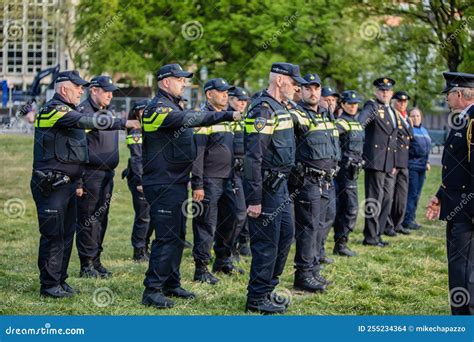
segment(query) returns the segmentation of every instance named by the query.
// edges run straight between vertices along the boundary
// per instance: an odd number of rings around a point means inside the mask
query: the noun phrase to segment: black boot
[[[97,271],[99,274],[101,278],[108,278],[112,276],[112,272],[108,271],[101,263],[100,256],[96,258],[95,258],[93,262],[94,267]]]
[[[168,297],[175,297],[187,299],[193,299],[197,296],[192,292],[188,291],[181,287],[176,287],[178,288],[166,288],[163,290],[163,294]]]
[[[409,235],[410,233],[411,232],[407,229],[401,226],[402,227],[400,227],[394,230],[398,233],[405,235]]]
[[[260,313],[265,315],[274,314],[281,314],[286,311],[286,307],[283,305],[279,305],[273,302],[267,296],[257,299],[247,299],[246,307],[246,311],[255,312]]]
[[[221,272],[228,275],[233,275],[238,274],[242,275],[245,273],[244,270],[232,264],[230,260],[227,262],[216,259],[216,260],[213,265],[212,272],[215,273]]]
[[[141,263],[142,262],[147,262],[149,261],[149,257],[147,256],[146,249],[144,248],[134,248],[133,261]]]
[[[49,288],[41,288],[40,291],[40,295],[43,297],[47,297],[59,299],[57,298],[65,298],[72,297],[74,294],[70,292],[66,292],[60,285]]]
[[[174,302],[170,299],[165,296],[161,290],[155,289],[145,289],[142,299],[142,304],[146,306],[151,306],[160,309],[171,308],[174,306]]]
[[[60,285],[64,291],[70,293],[74,295],[75,294],[79,294],[82,293],[78,290],[73,288],[68,284],[65,282],[64,282],[60,284]]]
[[[217,278],[211,273],[209,271],[206,264],[202,263],[203,262],[196,261],[196,265],[194,277],[194,281],[202,282],[203,283],[207,283],[211,285],[214,285],[218,283],[219,279]]]
[[[336,255],[351,257],[355,256],[358,254],[357,253],[351,250],[347,245],[348,240],[347,237],[342,237],[336,241],[333,252]]]
[[[311,293],[322,292],[327,288],[326,284],[315,279],[312,275],[313,274],[305,275],[296,273],[295,275],[294,282],[294,286],[293,286],[295,290],[309,292]]]
[[[92,258],[84,258],[86,259],[81,259],[81,262],[80,277],[89,278],[101,278],[100,274],[94,267]]]

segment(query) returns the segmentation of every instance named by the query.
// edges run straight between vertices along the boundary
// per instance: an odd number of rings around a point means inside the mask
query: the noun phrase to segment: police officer
[[[108,214],[112,199],[114,170],[119,162],[118,137],[118,131],[111,130],[105,131],[98,129],[86,130],[89,153],[89,161],[85,166],[81,180],[78,185],[78,222],[76,244],[81,265],[80,277],[95,277],[106,278],[112,275],[102,264],[100,256],[103,250],[103,243],[108,223]],[[118,89],[113,83],[109,76],[98,76],[91,79],[89,90],[89,96],[79,105],[78,110],[94,118],[102,113],[106,113],[110,119],[114,114],[108,109],[113,96],[113,92]],[[97,125],[109,125],[107,121],[101,122],[97,121]]]
[[[406,209],[408,194],[408,182],[409,174],[408,170],[409,150],[410,142],[413,137],[413,128],[409,120],[407,112],[408,101],[411,99],[405,91],[397,91],[392,98],[393,105],[397,118],[398,127],[397,136],[397,150],[395,156],[395,162],[396,170],[393,189],[394,189],[392,206],[385,229],[385,234],[389,236],[395,236],[399,233],[406,235],[410,234],[409,230],[402,227]]]
[[[321,99],[320,104],[322,107],[327,109],[327,112],[330,119],[333,120],[337,117],[338,117],[338,113],[336,113],[337,105],[337,103],[340,97],[339,93],[333,88],[331,87],[323,87],[321,91]]]
[[[233,133],[229,122],[224,122],[207,127],[196,128],[194,136],[197,149],[197,156],[193,164],[191,181],[193,192],[193,200],[202,204],[202,209],[193,220],[193,233],[194,239],[193,256],[195,263],[195,269],[194,280],[214,285],[219,281],[207,268],[211,258],[211,250],[214,240],[215,261],[213,265],[213,272],[220,272],[232,275],[236,270],[240,274],[244,271],[235,267],[231,260],[234,228],[234,224],[221,224],[225,221],[235,222],[235,196],[230,182],[234,163],[233,149],[234,139]],[[207,111],[225,111],[228,106],[228,91],[234,88],[222,78],[216,78],[208,81],[204,86],[206,101],[200,108]]]
[[[299,85],[306,82],[300,75],[299,66],[288,63],[273,63],[270,72],[268,90],[264,90],[250,105],[245,122],[244,189],[246,197],[252,259],[246,306],[246,310],[269,314],[286,312],[286,306],[278,304],[273,298],[272,292],[278,283],[278,279],[283,271],[294,233],[291,206],[287,185],[287,178],[294,163],[295,144],[292,118],[285,106],[286,102],[292,98]]]
[[[322,187],[326,185],[325,171],[332,168],[331,158],[333,151],[325,124],[327,111],[319,105],[321,90],[321,82],[318,74],[309,74],[304,77],[306,82],[301,89],[302,100],[297,103],[291,111],[295,127],[296,141],[296,165],[290,178],[290,186],[292,194],[296,194],[294,201],[295,215],[295,236],[296,244],[294,289],[309,292],[321,292],[326,289],[327,281],[319,273],[318,266],[320,262],[319,257],[321,239],[317,242],[317,234],[323,228],[320,224],[321,214],[321,199]]]
[[[365,217],[363,245],[383,247],[389,244],[381,239],[381,234],[385,227],[392,202],[395,167],[395,155],[397,147],[397,118],[394,110],[390,105],[390,101],[393,94],[393,88],[395,81],[389,78],[378,78],[373,83],[376,89],[375,93],[376,99],[366,102],[363,109],[357,118],[365,130],[365,138],[363,155],[365,163],[365,196],[364,211]]]
[[[83,93],[83,87],[89,83],[82,79],[77,71],[65,71],[59,73],[55,81],[55,94],[52,99],[44,104],[36,117],[35,128],[33,172],[31,183],[31,191],[36,205],[40,232],[41,236],[39,248],[38,265],[40,271],[41,295],[56,298],[69,297],[78,292],[65,283],[68,276],[67,271],[72,248],[76,221],[76,181],[80,178],[84,164],[88,161],[87,139],[84,129],[96,128],[97,121],[75,110]],[[100,124],[99,129],[116,129],[124,127],[139,128],[139,123],[135,121],[124,122],[120,119],[111,119],[108,126]]]
[[[191,110],[185,111],[181,105],[181,97],[184,91],[186,78],[191,78],[193,74],[185,71],[177,64],[169,64],[160,68],[157,73],[158,87],[157,94],[146,107],[143,116],[143,173],[142,180],[145,196],[150,206],[151,226],[155,230],[156,238],[152,243],[149,267],[144,280],[145,289],[142,300],[142,304],[159,308],[170,308],[175,303],[167,297],[194,298],[194,294],[181,287],[179,270],[182,256],[186,230],[186,210],[188,202],[187,184],[190,180],[192,164],[196,156],[192,127],[207,126],[225,121],[238,120],[242,117],[239,112],[217,111],[196,112]]]
[[[131,237],[131,242],[134,250],[133,255],[133,260],[137,262],[145,262],[149,260],[149,243],[153,230],[150,225],[149,205],[143,192],[142,177],[143,172],[142,153],[142,134],[141,130],[127,129],[126,143],[130,152],[130,156],[127,167],[122,174],[122,178],[127,177],[127,183],[132,196],[132,201],[135,214]],[[135,103],[129,114],[128,119],[141,120],[144,109],[149,102],[146,100],[142,100]]]
[[[250,256],[249,235],[247,221],[247,216],[244,190],[243,189],[243,163],[245,151],[244,148],[244,123],[240,121],[230,123],[234,136],[233,144],[234,158],[234,164],[232,182],[235,195],[235,221],[231,224],[235,224],[233,245],[234,249],[234,256],[239,257],[239,255]],[[245,89],[236,86],[233,90],[229,90],[229,105],[228,110],[244,113],[250,98]],[[230,219],[220,224],[230,223]]]
[[[339,163],[340,168],[336,178],[337,200],[337,213],[334,226],[335,232],[334,238],[335,244],[333,252],[337,255],[351,257],[357,254],[347,246],[350,233],[354,230],[356,224],[358,209],[358,194],[357,183],[358,175],[363,166],[363,160],[362,156],[364,141],[364,130],[360,123],[356,119],[359,104],[361,100],[357,92],[349,89],[341,94],[341,107],[343,111],[341,115],[335,122],[339,132],[341,151],[341,159]]]
[[[474,208],[472,201],[474,194],[474,184],[473,180],[474,168],[473,130],[474,126],[474,75],[470,74],[454,72],[446,72],[442,74],[446,81],[446,86],[443,92],[446,96],[446,100],[451,111],[448,123],[451,129],[445,143],[442,159],[442,183],[436,195],[430,200],[426,214],[429,219],[439,218],[447,221],[447,244],[448,270],[451,310],[453,315],[474,315],[474,232],[473,228]]]

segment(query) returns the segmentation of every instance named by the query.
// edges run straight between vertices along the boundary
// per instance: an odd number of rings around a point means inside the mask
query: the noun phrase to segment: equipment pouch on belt
[[[288,181],[288,185],[290,193],[292,193],[304,186],[304,179],[305,173],[304,166],[300,163],[299,163],[291,170]]]
[[[281,184],[285,179],[286,178],[285,174],[278,172],[274,172],[266,171],[264,175],[263,181],[263,185],[268,189],[275,193]]]
[[[63,185],[67,184],[71,181],[69,176],[63,174],[50,171],[47,173],[37,170],[35,170],[34,173],[39,179],[39,188],[44,197],[49,197],[52,191],[57,188]]]

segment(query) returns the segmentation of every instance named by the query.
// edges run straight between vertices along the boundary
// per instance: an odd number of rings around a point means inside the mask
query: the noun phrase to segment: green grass
[[[37,255],[39,235],[35,207],[29,188],[32,159],[32,136],[1,135],[0,139],[2,167],[0,182],[0,204],[12,198],[21,199],[25,205],[25,214],[18,218],[9,218],[2,209],[0,231],[0,314],[5,315],[17,314],[24,315],[209,315],[242,315],[244,309],[250,259],[245,259],[240,265],[248,274],[234,278],[222,276],[219,284],[213,287],[192,282],[192,277],[194,269],[190,250],[185,250],[181,269],[183,286],[197,293],[198,297],[195,301],[178,300],[174,309],[162,311],[144,307],[140,303],[143,288],[142,284],[147,265],[137,264],[131,261],[132,249],[130,241],[133,213],[130,194],[124,181],[117,175],[115,181],[115,200],[112,204],[103,257],[104,264],[114,272],[114,276],[107,280],[79,279],[79,263],[75,246],[73,251],[69,271],[69,283],[83,292],[71,299],[57,300],[40,298],[37,262]],[[449,314],[447,282],[447,265],[445,251],[445,230],[442,222],[428,222],[423,217],[423,211],[429,197],[436,192],[440,178],[440,167],[435,167],[430,171],[422,196],[418,217],[423,229],[408,236],[390,238],[391,245],[385,249],[362,247],[362,220],[358,221],[356,232],[351,235],[351,247],[360,254],[354,258],[335,257],[335,264],[328,266],[322,273],[336,282],[324,295],[304,295],[300,293],[292,293],[293,303],[288,311],[289,315],[438,315]],[[106,307],[99,307],[94,304],[93,295],[95,289],[106,287],[113,292],[114,302]],[[292,289],[294,246],[293,246],[278,289]],[[124,168],[128,152],[122,142],[121,161],[117,174]],[[326,250],[332,251],[332,233]],[[361,186],[359,200],[364,199]],[[187,238],[192,242],[191,229]]]

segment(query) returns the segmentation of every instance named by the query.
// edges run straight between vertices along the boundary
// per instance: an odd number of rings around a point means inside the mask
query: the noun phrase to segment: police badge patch
[[[262,131],[265,128],[266,124],[266,119],[262,117],[259,117],[255,119],[254,126],[257,131],[258,132]]]

